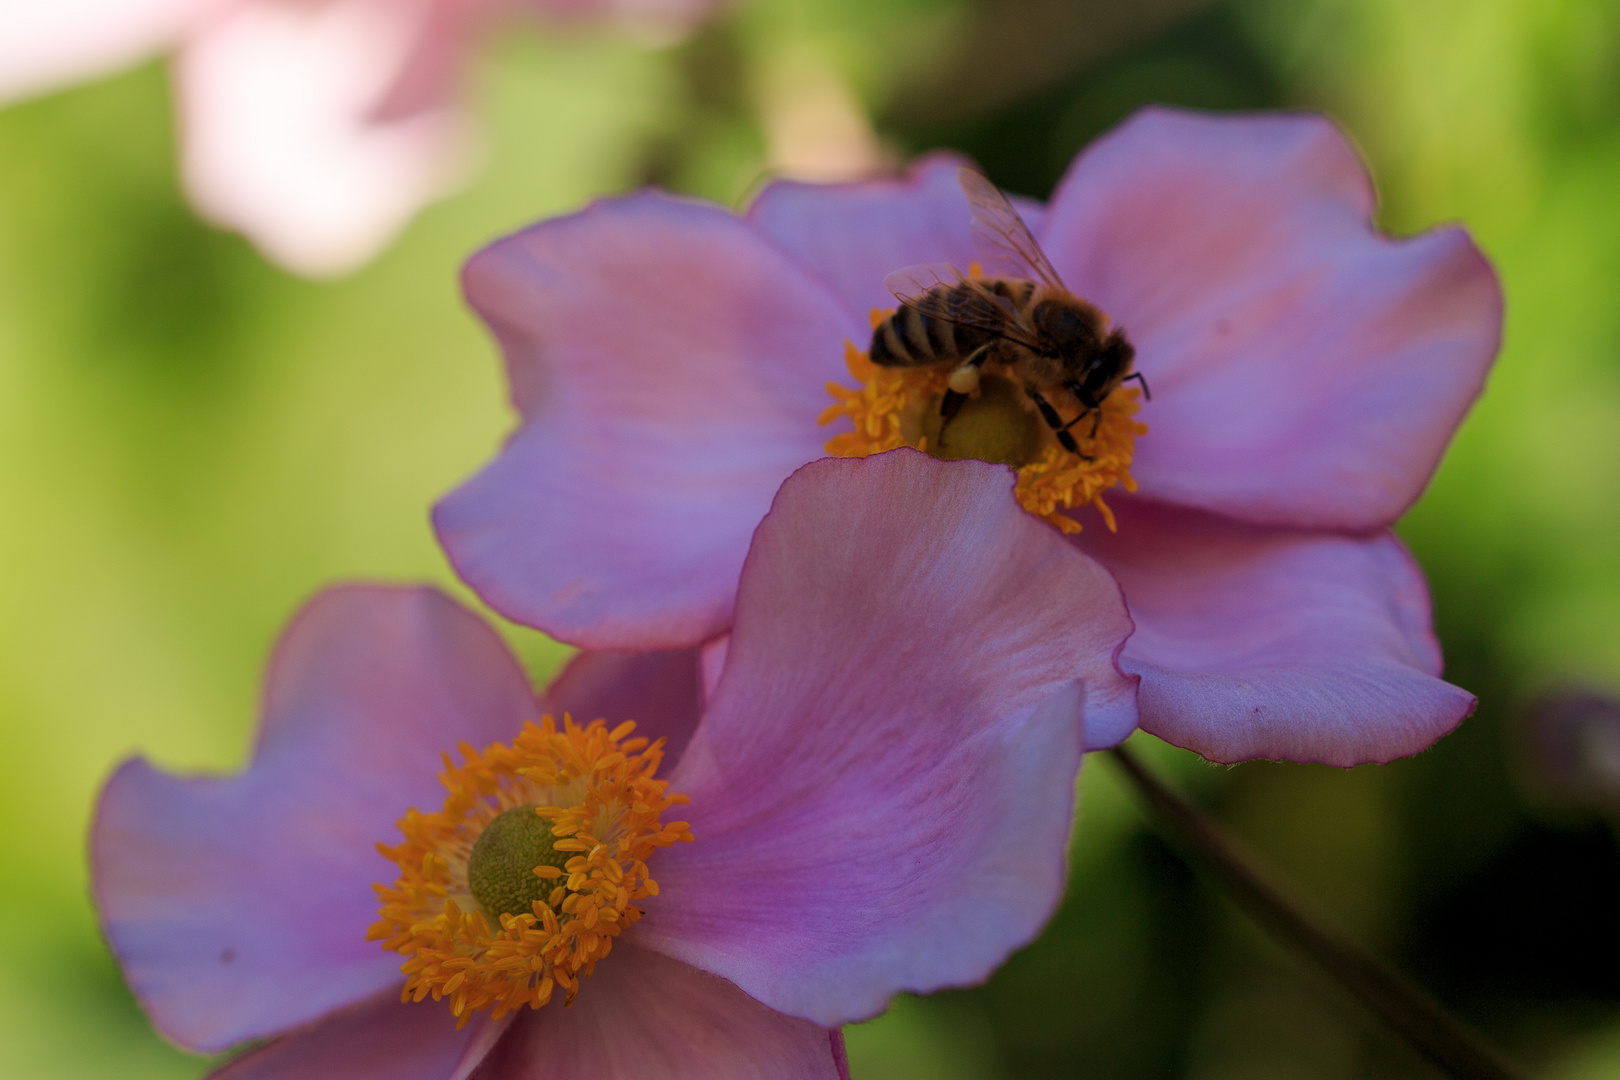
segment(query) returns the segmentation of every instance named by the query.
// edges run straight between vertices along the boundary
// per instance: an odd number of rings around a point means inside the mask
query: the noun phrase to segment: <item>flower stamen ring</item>
[[[621,932],[643,915],[635,903],[659,892],[646,863],[657,849],[694,838],[685,822],[661,823],[660,813],[687,800],[656,778],[664,742],[630,737],[636,725],[628,721],[609,731],[601,719],[580,727],[566,714],[560,727],[550,715],[525,726],[511,744],[495,743],[482,752],[463,744],[461,767],[445,757],[443,809],[429,814],[411,809],[399,823],[405,842],[377,849],[400,867],[401,875],[392,886],[375,885],[381,910],[367,937],[405,956],[403,1000],[446,999],[462,1024],[477,1010],[491,1009],[496,1017],[525,1005],[542,1008],[560,985],[569,1003]]]

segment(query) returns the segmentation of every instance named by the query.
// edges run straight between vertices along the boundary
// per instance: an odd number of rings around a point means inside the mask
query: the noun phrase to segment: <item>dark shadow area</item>
[[[1117,51],[1097,55],[1077,68],[1008,101],[986,91],[987,108],[975,108],[970,72],[955,89],[966,103],[947,109],[918,105],[921,95],[903,96],[891,114],[879,118],[883,129],[899,138],[908,156],[936,146],[953,147],[976,159],[1003,188],[1037,197],[1046,197],[1083,146],[1143,105],[1157,103],[1215,110],[1255,109],[1286,105],[1285,91],[1266,60],[1245,35],[1235,14],[1226,5],[1184,5],[1190,12],[1170,11],[1176,18]]]
[[[1064,903],[1036,946],[1015,956],[984,986],[964,993],[990,1019],[1002,1070],[1008,1078],[1107,1077],[1116,1080],[1144,1080],[1182,1075],[1192,1027],[1200,1010],[1212,916],[1205,895],[1181,861],[1151,834],[1137,833],[1124,840],[1112,854],[1074,877]]]

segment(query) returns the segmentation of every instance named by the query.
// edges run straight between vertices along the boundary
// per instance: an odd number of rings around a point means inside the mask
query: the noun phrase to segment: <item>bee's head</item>
[[[1031,319],[1053,353],[1063,356],[1073,356],[1095,350],[1100,346],[1099,321],[1097,315],[1087,307],[1072,300],[1051,298],[1038,301],[1031,311]]]

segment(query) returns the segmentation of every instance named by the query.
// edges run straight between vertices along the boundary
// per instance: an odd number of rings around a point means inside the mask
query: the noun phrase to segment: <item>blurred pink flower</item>
[[[1117,575],[1137,626],[1121,662],[1141,677],[1142,727],[1216,761],[1263,757],[1348,764],[1415,753],[1455,726],[1473,708],[1472,696],[1443,682],[1424,578],[1387,527],[1418,497],[1483,381],[1498,348],[1502,303],[1493,270],[1459,227],[1393,240],[1373,230],[1374,189],[1352,146],[1329,120],[1305,114],[1217,116],[1155,108],[1142,111],[1079,155],[1047,206],[1022,210],[1067,285],[1127,329],[1153,393],[1133,465],[1139,497],[1112,495],[1120,531],[1089,527],[1074,541]],[[839,185],[771,184],[743,215],[650,192],[596,204],[495,243],[468,262],[465,291],[503,348],[521,425],[497,459],[436,507],[437,531],[457,571],[496,610],[565,640],[595,648],[650,649],[702,643],[726,632],[747,539],[785,475],[823,454],[826,384],[846,381],[844,342],[866,343],[871,309],[892,306],[883,278],[903,265],[944,261],[964,267],[977,255],[954,161],[930,158],[900,180]]]
[[[692,840],[661,848],[646,860],[658,890],[581,985],[576,1002],[474,1018],[460,1031],[447,1002],[401,1004],[401,957],[365,940],[378,908],[370,887],[400,872],[376,850],[408,807],[438,808],[440,753],[510,739],[542,712],[520,668],[487,624],[431,589],[351,586],[321,594],[293,622],[270,665],[261,732],[248,770],[231,778],[177,778],[136,759],[118,769],[101,796],[92,835],[93,889],[108,941],[155,1026],[181,1046],[215,1052],[255,1038],[273,1041],[215,1073],[230,1080],[460,1080],[481,1064],[488,1080],[579,1077],[832,1078],[841,1074],[840,1024],[878,1014],[893,994],[976,982],[1037,933],[1059,900],[1085,729],[1128,730],[1134,718],[1134,683],[1113,662],[1130,625],[1110,576],[1016,506],[1000,469],[969,461],[945,467],[909,451],[866,460],[817,462],[789,480],[759,527],[742,570],[731,647],[704,716],[696,725],[691,669],[667,657],[584,654],[554,687],[552,703],[618,724],[624,708],[650,708],[637,734],[670,739],[670,791],[685,793]]]
[[[461,106],[461,85],[469,52],[492,23],[530,13],[565,18],[598,17],[671,28],[695,22],[711,5],[711,0],[0,0],[0,102],[105,73],[164,50],[175,49],[184,179],[193,199],[207,216],[250,237],[271,259],[302,274],[329,275],[350,271],[372,258],[425,203],[453,189],[467,171],[472,127]]]

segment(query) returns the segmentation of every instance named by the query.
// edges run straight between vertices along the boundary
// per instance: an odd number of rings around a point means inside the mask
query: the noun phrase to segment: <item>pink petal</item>
[[[1117,499],[1118,534],[1088,528],[1079,538],[1080,547],[1100,560],[1119,579],[1137,627],[1121,659],[1126,669],[1141,674],[1141,727],[1214,761],[1233,762],[1258,757],[1347,766],[1415,754],[1454,728],[1473,709],[1474,697],[1439,679],[1442,658],[1430,628],[1430,606],[1423,577],[1402,546],[1387,532],[1358,536],[1288,532],[1243,525],[1207,514]]]
[[[661,888],[635,932],[651,947],[730,979],[767,1005],[830,1027],[876,1014],[900,990],[925,991],[982,980],[1010,951],[1034,938],[1062,893],[1076,773],[1085,738],[1095,729],[1116,740],[1134,722],[1134,685],[1112,662],[1131,626],[1112,578],[1013,501],[1010,470],[978,462],[943,463],[903,449],[866,459],[817,461],[788,480],[758,532],[741,580],[736,623],[715,698],[670,784],[693,799],[685,811],[697,840],[660,852],[651,869]]]
[[[857,333],[829,293],[741,221],[716,207],[645,192],[540,224],[483,250],[466,267],[466,294],[502,344],[523,426],[497,459],[436,508],[435,526],[456,570],[495,610],[571,643],[603,649],[658,649],[697,644],[726,628],[748,539],[782,480],[801,464],[820,456],[827,433],[815,420],[829,400],[824,383],[843,374],[842,343]]]
[[[1152,432],[1139,441],[1133,470],[1145,495],[1259,523],[1346,529],[1376,528],[1392,522],[1421,492],[1459,421],[1478,393],[1497,350],[1503,305],[1494,273],[1463,230],[1449,227],[1399,241],[1383,237],[1370,226],[1374,192],[1357,153],[1329,120],[1307,115],[1219,117],[1156,108],[1143,111],[1081,155],[1054,197],[1040,234],[1044,248],[1070,287],[1106,310],[1134,341],[1154,398],[1140,413]]]
[[[373,845],[399,839],[394,823],[409,807],[436,808],[443,800],[439,759],[462,739],[477,745],[510,738],[537,710],[524,673],[484,622],[432,589],[353,586],[329,590],[308,604],[287,630],[270,665],[261,731],[249,769],[232,777],[174,777],[140,759],[124,763],[102,792],[91,839],[94,891],[106,934],[131,986],[162,1033],[181,1045],[209,1052],[280,1032],[400,982],[400,959],[364,937],[377,912],[371,885],[398,875]]]
[[[702,647],[700,653],[700,667],[705,701],[712,697],[724,668],[730,639],[728,634],[713,639]]]
[[[546,708],[554,713],[569,713],[584,723],[601,717],[612,727],[625,720],[636,721],[638,736],[666,739],[666,763],[671,766],[682,754],[703,711],[704,693],[697,648],[637,653],[586,651],[577,655],[545,692]]]
[[[0,101],[31,95],[105,74],[140,60],[168,46],[211,9],[220,6],[220,0],[10,0],[0,6]]]
[[[394,66],[392,80],[385,94],[374,102],[369,119],[387,122],[423,112],[437,110],[457,97],[483,24],[500,21],[526,6],[521,0],[412,0],[417,9],[410,14],[409,48]]]
[[[245,232],[271,259],[296,272],[319,276],[345,273],[368,261],[428,202],[454,188],[466,171],[470,135],[465,118],[450,97],[424,98],[421,91],[429,82],[447,95],[452,81],[432,71],[410,87],[412,110],[383,112],[410,79],[409,65],[440,64],[442,49],[421,49],[424,38],[455,46],[454,35],[442,35],[433,3],[390,0],[329,0],[313,4],[263,0],[240,0],[191,38],[177,69],[183,130],[183,163],[187,186],[199,208],[219,223]]]
[[[836,1033],[771,1010],[722,979],[654,953],[621,943],[584,983],[574,1005],[524,1012],[486,1061],[479,1080],[607,1080],[611,1078],[645,1078],[649,1080],[840,1080],[832,1048]]]
[[[454,1017],[444,1003],[401,1004],[397,991],[390,991],[326,1016],[237,1059],[211,1074],[207,1080],[466,1080],[509,1021],[489,1021],[487,1013],[477,1015],[459,1032]]]
[[[870,336],[867,320],[872,308],[893,309],[897,302],[882,283],[890,272],[912,264],[946,262],[965,270],[978,255],[971,233],[972,214],[957,180],[957,169],[967,162],[954,154],[936,153],[918,160],[903,179],[834,184],[776,181],[764,189],[746,212],[750,223],[794,255],[833,289],[862,330],[854,340],[863,347]]]

